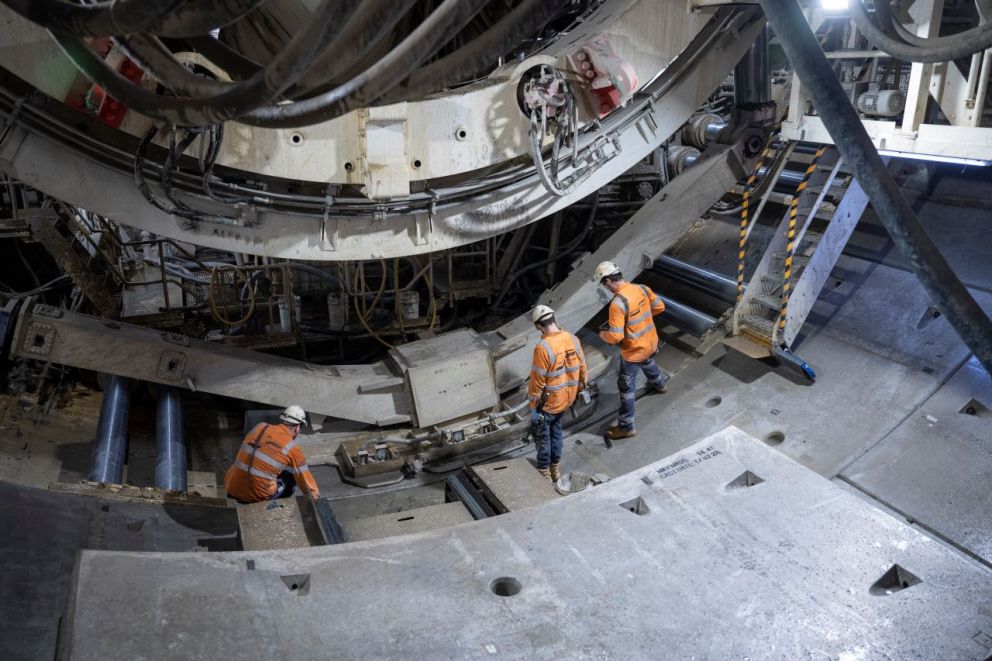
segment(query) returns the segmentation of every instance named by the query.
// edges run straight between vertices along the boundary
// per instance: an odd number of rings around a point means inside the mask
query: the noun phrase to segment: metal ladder
[[[790,209],[784,216],[750,280],[749,285],[733,315],[733,334],[723,342],[729,346],[755,358],[773,356],[778,349],[791,347],[868,203],[867,196],[849,172],[845,171],[843,161],[834,147],[828,147],[809,174],[807,185],[793,199],[797,211],[790,250]],[[825,228],[812,229],[816,219],[827,221]],[[787,265],[791,266],[790,278],[786,279]]]

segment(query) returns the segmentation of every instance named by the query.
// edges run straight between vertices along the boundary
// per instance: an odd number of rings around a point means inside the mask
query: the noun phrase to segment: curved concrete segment
[[[402,537],[296,551],[216,554],[82,552],[60,656],[75,659],[133,658],[238,659],[303,658],[805,658],[813,649],[826,658],[986,658],[984,641],[992,630],[992,572],[881,512],[732,426],[673,456],[598,487],[533,508],[451,528]],[[652,443],[648,435],[629,442]]]

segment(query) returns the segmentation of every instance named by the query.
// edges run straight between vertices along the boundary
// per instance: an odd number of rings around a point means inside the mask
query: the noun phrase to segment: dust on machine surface
[[[747,5],[713,0],[441,0],[114,1],[0,0],[0,491],[1,495],[0,656],[5,659],[216,658],[684,658],[992,659],[992,495],[992,268],[992,99],[992,7],[984,0],[765,0]]]

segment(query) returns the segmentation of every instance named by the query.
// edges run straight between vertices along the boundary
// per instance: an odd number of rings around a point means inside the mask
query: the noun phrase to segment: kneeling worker
[[[621,399],[617,425],[608,428],[606,434],[609,439],[614,440],[636,436],[635,423],[635,396],[637,371],[644,371],[649,387],[660,393],[666,392],[668,377],[660,369],[653,358],[659,347],[659,340],[652,316],[664,313],[665,305],[648,286],[626,282],[618,266],[611,262],[601,262],[596,269],[593,278],[614,295],[609,305],[607,329],[600,331],[600,336],[607,344],[620,344],[621,361],[618,373],[618,383]]]
[[[242,503],[252,503],[266,500],[291,497],[298,482],[303,490],[315,499],[319,496],[319,490],[306,462],[305,455],[295,440],[305,422],[305,413],[301,407],[293,405],[285,409],[280,416],[281,424],[259,423],[247,434],[238,451],[235,461],[226,472],[225,485],[228,495]]]
[[[579,340],[572,334],[558,328],[553,309],[544,305],[539,305],[533,310],[532,321],[543,336],[534,349],[528,392],[532,423],[536,430],[535,439],[538,469],[543,476],[556,480],[560,477],[559,467],[563,442],[562,419],[564,413],[574,402],[578,393],[585,388],[587,377],[587,368]]]

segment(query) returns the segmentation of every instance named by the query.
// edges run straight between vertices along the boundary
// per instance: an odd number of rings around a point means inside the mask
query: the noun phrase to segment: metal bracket
[[[24,351],[31,354],[44,356],[50,354],[52,350],[57,332],[54,326],[44,323],[32,320],[29,324],[24,337],[23,346]]]

